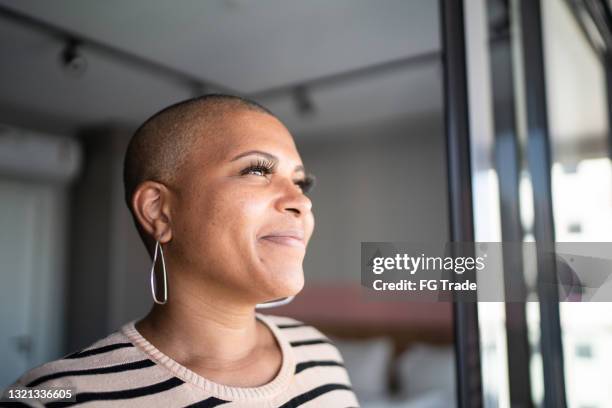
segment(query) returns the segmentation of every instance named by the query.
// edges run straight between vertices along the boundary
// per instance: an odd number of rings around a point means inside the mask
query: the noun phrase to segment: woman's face
[[[303,271],[302,264],[306,248],[314,228],[314,220],[311,201],[303,192],[303,183],[307,177],[292,137],[279,120],[264,113],[245,110],[229,114],[214,130],[208,130],[196,144],[190,153],[186,165],[180,170],[171,212],[172,239],[167,246],[167,253],[189,276],[182,277],[209,290],[251,303],[259,303],[296,294],[303,286]]]

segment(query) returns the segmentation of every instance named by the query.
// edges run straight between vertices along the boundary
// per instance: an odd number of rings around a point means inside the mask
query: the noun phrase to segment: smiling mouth
[[[269,235],[260,238],[261,240],[280,245],[288,246],[291,247],[304,248],[305,246],[304,240],[300,236],[280,235]]]

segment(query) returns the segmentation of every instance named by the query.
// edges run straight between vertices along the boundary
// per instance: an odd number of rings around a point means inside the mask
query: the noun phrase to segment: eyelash
[[[315,184],[315,180],[314,176],[310,175],[306,175],[303,179],[296,181],[295,184],[299,186],[303,193],[307,193],[311,191]]]
[[[248,175],[253,173],[258,172],[262,173],[262,177],[273,173],[275,168],[275,163],[264,159],[260,159],[251,164],[240,172],[240,175]],[[314,176],[310,175],[306,175],[303,179],[295,181],[295,184],[301,189],[303,193],[307,193],[313,188],[315,180]]]
[[[241,175],[245,175],[249,174],[253,172],[260,172],[264,175],[268,175],[273,173],[275,167],[275,163],[264,159],[260,159],[252,163],[247,167],[240,172]]]

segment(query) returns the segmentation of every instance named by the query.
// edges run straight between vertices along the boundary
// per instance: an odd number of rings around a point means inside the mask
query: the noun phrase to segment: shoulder
[[[295,361],[295,367],[294,374],[296,379],[290,392],[296,395],[298,400],[304,397],[317,398],[318,406],[357,406],[358,403],[352,389],[351,381],[345,367],[343,358],[335,345],[330,338],[314,326],[292,318],[279,316],[263,315],[265,319],[274,324],[281,339],[288,342]]]
[[[257,316],[262,319],[270,323],[284,334],[288,334],[291,333],[298,336],[306,336],[315,337],[329,341],[329,338],[315,327],[311,325],[290,317],[274,315],[265,315],[258,313]]]
[[[77,378],[88,377],[99,372],[117,370],[128,367],[135,362],[142,359],[142,354],[126,336],[122,331],[118,330],[80,350],[68,354],[60,358],[35,367],[26,372],[17,379],[13,386],[33,388],[42,387],[57,387],[76,388]]]
[[[321,358],[325,357],[339,362],[343,362],[342,356],[333,342],[330,338],[314,326],[289,317],[272,315],[264,315],[258,314],[276,327],[280,336],[287,340],[296,354],[314,358]]]

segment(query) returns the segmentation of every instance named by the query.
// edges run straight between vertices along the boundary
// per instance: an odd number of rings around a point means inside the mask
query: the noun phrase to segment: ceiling
[[[37,27],[0,15],[0,51],[4,57],[0,69],[0,121],[52,132],[72,133],[80,127],[103,122],[117,122],[135,126],[160,108],[195,94],[192,86],[162,72],[153,70],[108,51],[87,44],[87,39],[184,73],[203,82],[244,95],[253,95],[280,116],[294,132],[301,134],[324,134],[337,127],[391,117],[415,115],[440,110],[441,98],[437,1],[427,0],[338,0],[334,1],[228,0],[170,2],[161,0],[99,1],[56,0],[52,2],[0,0],[0,6],[60,28],[86,40],[80,51],[87,61],[87,70],[77,77],[68,74],[58,59],[66,42]],[[300,114],[293,103],[292,86],[305,84],[315,109],[311,114]],[[379,66],[383,69],[365,69]]]

